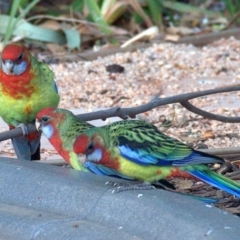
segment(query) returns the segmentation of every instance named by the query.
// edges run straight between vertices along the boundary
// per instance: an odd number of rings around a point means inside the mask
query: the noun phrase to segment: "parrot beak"
[[[86,162],[87,158],[85,154],[79,154],[78,157],[79,162],[81,162],[83,164]]]
[[[37,119],[35,125],[37,130],[40,131],[41,131],[41,124]]]
[[[6,74],[13,74],[14,66],[14,62],[10,60],[5,60],[2,64],[3,69]]]

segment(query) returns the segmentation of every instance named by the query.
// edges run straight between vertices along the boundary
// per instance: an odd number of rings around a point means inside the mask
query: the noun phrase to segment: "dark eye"
[[[21,54],[18,58],[18,60],[22,60],[23,56],[23,54]]]
[[[48,121],[48,117],[43,117],[42,120],[43,122],[47,122]]]
[[[93,149],[94,147],[93,142],[89,142],[91,143],[89,144],[87,150],[89,151]]]

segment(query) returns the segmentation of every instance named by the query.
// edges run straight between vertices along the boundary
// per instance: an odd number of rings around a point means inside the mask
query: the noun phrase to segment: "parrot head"
[[[79,161],[83,164],[87,161],[93,162],[97,163],[102,160],[104,155],[105,149],[104,144],[104,140],[102,136],[96,132],[93,131],[98,129],[96,128],[95,128],[87,130],[84,134],[82,134],[76,138],[75,143],[74,141],[73,149],[76,154],[78,154]]]
[[[20,75],[24,73],[30,65],[30,53],[27,48],[23,45],[14,43],[15,44],[10,44],[5,47],[2,52],[2,64],[1,62],[3,72],[8,75]]]
[[[68,112],[68,111],[63,109],[49,108],[45,108],[38,112],[37,116],[36,117],[36,128],[41,131],[42,131],[45,136],[49,139],[53,136],[54,132],[64,120],[66,116],[64,115],[66,115],[65,111]]]

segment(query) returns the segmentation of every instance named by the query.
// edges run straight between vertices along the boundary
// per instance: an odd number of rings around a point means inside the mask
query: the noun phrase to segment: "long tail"
[[[213,171],[207,170],[209,171],[203,171],[196,170],[192,171],[188,171],[188,173],[209,184],[217,188],[227,192],[240,198],[240,183],[237,182],[217,173]]]
[[[176,192],[177,193],[181,195],[186,195],[184,196],[190,197],[197,200],[204,202],[208,204],[216,203],[220,200],[216,198],[205,197],[197,196],[191,194]]]

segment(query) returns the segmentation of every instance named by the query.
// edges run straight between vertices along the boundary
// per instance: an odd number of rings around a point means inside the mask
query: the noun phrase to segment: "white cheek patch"
[[[87,155],[87,161],[97,162],[101,160],[102,158],[102,150],[100,149],[95,149],[92,153]]]
[[[47,126],[42,126],[41,129],[45,137],[49,139],[51,138],[54,132],[53,127],[50,125],[45,125]]]
[[[24,71],[25,73],[26,67],[27,69],[27,65],[26,61],[24,61],[19,64],[13,64],[12,67],[12,69],[8,62],[5,63],[5,65],[2,61],[2,68],[5,73],[9,75],[21,75]]]

